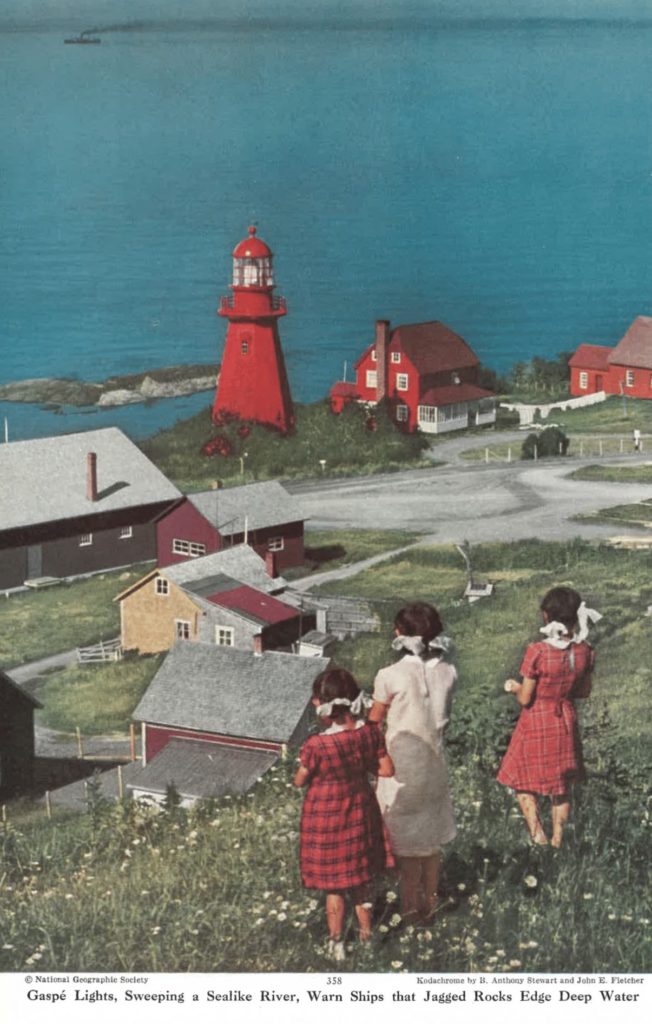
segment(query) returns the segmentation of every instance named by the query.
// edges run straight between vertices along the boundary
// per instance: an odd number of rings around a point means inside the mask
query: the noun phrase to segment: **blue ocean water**
[[[219,361],[225,324],[214,315],[219,295],[228,292],[231,251],[252,220],[275,253],[277,281],[290,309],[280,328],[294,397],[307,402],[322,396],[371,339],[376,317],[399,323],[441,318],[468,340],[485,364],[504,371],[517,360],[573,348],[582,341],[613,344],[637,314],[651,314],[652,96],[651,28],[576,24],[351,31],[295,29],[107,33],[101,46],[65,46],[60,34],[0,34],[2,158],[0,197],[0,382],[43,376],[75,376],[91,380],[173,363]],[[3,405],[20,437],[118,422],[138,437],[207,402],[209,395],[73,418]]]

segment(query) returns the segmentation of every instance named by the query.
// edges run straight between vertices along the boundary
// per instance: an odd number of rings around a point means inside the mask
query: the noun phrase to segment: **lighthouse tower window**
[[[248,354],[249,350],[249,343],[248,339],[243,339],[241,342],[241,354],[245,355]]]

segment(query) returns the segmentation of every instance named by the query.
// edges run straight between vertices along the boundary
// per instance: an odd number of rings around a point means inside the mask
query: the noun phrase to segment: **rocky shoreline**
[[[161,368],[141,373],[111,377],[101,383],[81,381],[70,378],[37,378],[0,385],[0,401],[45,405],[54,408],[66,406],[106,408],[160,399],[184,396],[215,389],[218,367],[204,364]]]

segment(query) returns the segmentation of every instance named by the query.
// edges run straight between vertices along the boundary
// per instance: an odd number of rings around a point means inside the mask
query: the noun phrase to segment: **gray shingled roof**
[[[182,494],[118,428],[110,428],[24,441],[16,441],[0,445],[0,530],[22,527],[178,499]],[[97,459],[98,501],[89,501],[86,496],[86,457],[89,452],[96,452]]]
[[[311,697],[313,680],[330,663],[328,658],[302,658],[292,654],[265,652],[261,655],[206,643],[182,642],[172,648],[131,717],[138,721],[234,736],[286,743],[291,738]]]
[[[253,530],[276,526],[292,522],[306,520],[297,499],[291,495],[276,481],[268,481],[232,488],[202,492],[188,495],[189,499],[205,518],[218,528],[222,537],[244,532],[246,516],[248,530]]]
[[[227,793],[240,794],[250,789],[278,758],[278,754],[268,751],[237,748],[204,741],[174,738],[143,769],[128,787],[132,790],[144,790],[154,794],[165,794],[169,785],[173,785],[182,797],[201,798],[218,797]]]
[[[238,581],[255,587],[266,592],[276,591],[285,587],[286,581],[281,577],[270,578],[264,560],[247,544],[239,544],[212,554],[170,565],[160,570],[165,576],[178,585],[185,587],[189,584],[220,575],[228,576]]]

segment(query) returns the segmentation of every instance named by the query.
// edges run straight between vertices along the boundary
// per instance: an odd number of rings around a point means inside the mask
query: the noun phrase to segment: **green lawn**
[[[81,646],[88,645],[117,636],[120,632],[119,609],[112,599],[151,567],[151,562],[126,571],[108,572],[82,580],[64,583],[43,590],[20,592],[0,602],[0,667],[7,668]]]
[[[615,466],[592,465],[581,467],[568,475],[573,479],[592,481],[646,483],[652,483],[652,464],[643,465]]]
[[[87,736],[128,732],[132,713],[162,662],[162,656],[137,657],[130,656],[119,662],[78,665],[53,673],[38,689],[37,697],[43,705],[43,710],[37,713],[37,722],[57,730],[72,733],[78,727]]]
[[[573,518],[579,521],[611,523],[618,525],[648,529],[652,528],[652,498],[636,503],[614,506],[589,513],[579,514]]]
[[[258,425],[243,425],[250,431],[245,438],[239,435],[243,424],[233,423],[219,429],[211,423],[210,408],[140,443],[144,452],[180,489],[188,491],[207,489],[215,479],[228,486],[266,479],[303,478],[397,471],[407,467],[428,466],[421,454],[428,443],[418,434],[405,434],[397,430],[382,408],[375,413],[376,430],[366,429],[366,412],[358,405],[349,405],[339,417],[332,414],[326,401],[296,407],[296,433],[287,438]],[[201,453],[202,445],[218,435],[228,438],[233,453],[226,457],[218,455],[206,456]]]

